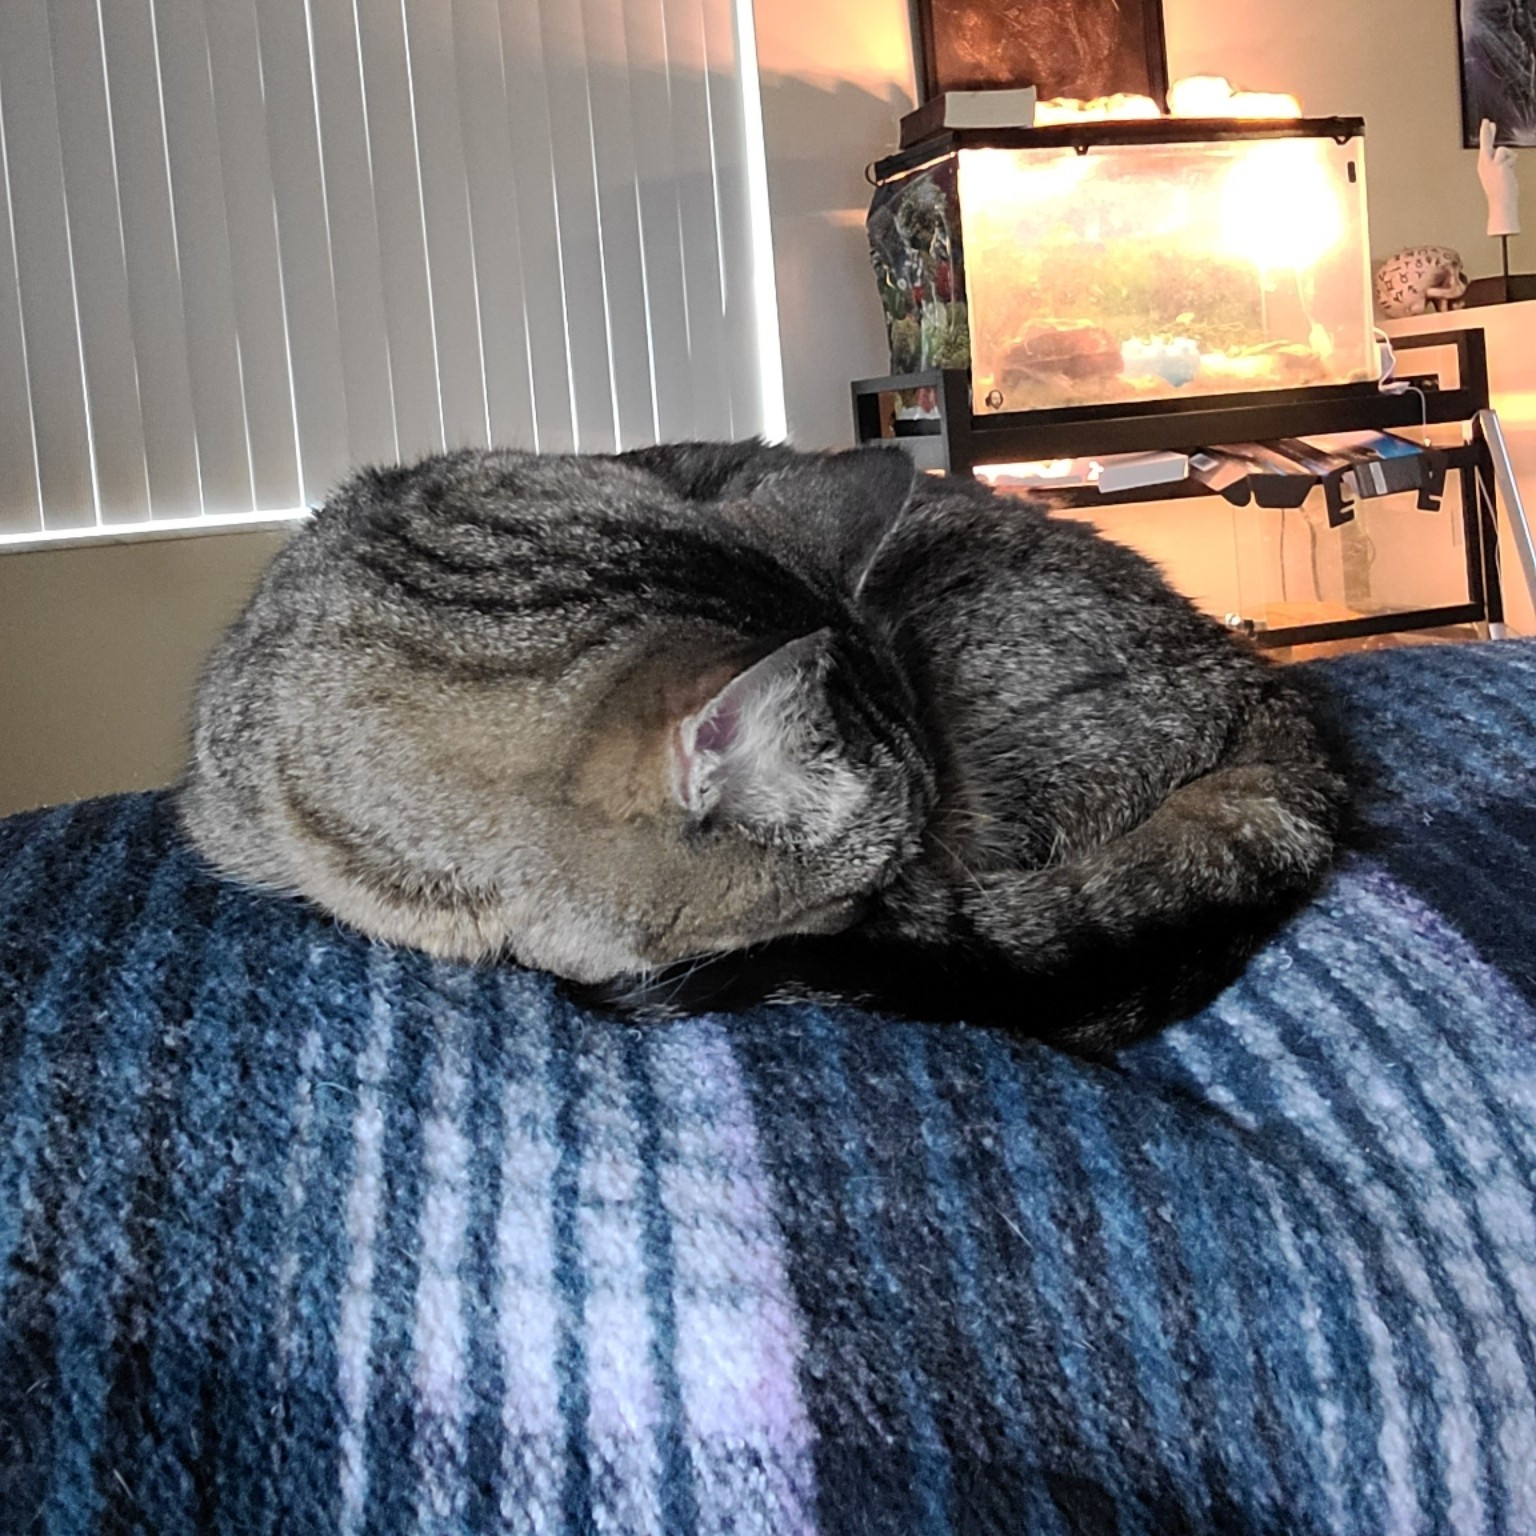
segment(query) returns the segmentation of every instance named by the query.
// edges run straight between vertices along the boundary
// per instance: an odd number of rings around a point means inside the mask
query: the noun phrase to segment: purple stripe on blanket
[[[657,1097],[666,1107],[663,1119],[661,1197],[673,1224],[677,1365],[689,1425],[700,1536],[736,1531],[744,1536],[809,1536],[816,1528],[810,1425],[797,1381],[803,1334],[788,1283],[783,1239],[771,1209],[771,1187],[762,1164],[750,1105],[724,1030],[705,1020],[657,1032],[648,1053]]]

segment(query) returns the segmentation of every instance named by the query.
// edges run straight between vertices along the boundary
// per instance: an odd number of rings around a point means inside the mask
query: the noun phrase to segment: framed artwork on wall
[[[1536,146],[1536,0],[1457,0],[1462,88],[1464,146],[1470,148],[1478,147],[1480,123],[1487,118],[1498,125],[1497,143],[1520,146]]]
[[[1124,92],[1150,96],[1165,108],[1168,83],[1161,0],[910,0],[920,99],[927,100],[945,91],[1034,84],[1041,99],[1060,97],[1092,98]]]

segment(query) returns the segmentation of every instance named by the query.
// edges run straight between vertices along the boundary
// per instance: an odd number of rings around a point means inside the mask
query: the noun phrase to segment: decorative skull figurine
[[[1405,249],[1388,258],[1377,271],[1375,278],[1375,298],[1381,316],[1390,319],[1423,314],[1432,308],[1441,312],[1459,306],[1469,285],[1459,253],[1441,245],[1428,245]]]

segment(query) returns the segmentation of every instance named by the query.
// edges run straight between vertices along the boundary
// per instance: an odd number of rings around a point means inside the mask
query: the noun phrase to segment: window
[[[353,467],[470,443],[600,451],[668,438],[783,433],[774,315],[749,0],[6,0],[0,24],[0,538],[15,542],[298,514]]]

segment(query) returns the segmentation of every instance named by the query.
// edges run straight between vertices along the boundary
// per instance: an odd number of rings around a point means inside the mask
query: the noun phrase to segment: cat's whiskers
[[[682,962],[684,968],[679,972],[674,969],[669,979],[669,988],[664,1006],[670,1006],[701,971],[722,961],[730,951],[706,952]]]
[[[927,835],[950,858],[957,869],[971,881],[984,898],[988,895],[986,888],[975,871],[968,866],[956,851],[930,828]]]

